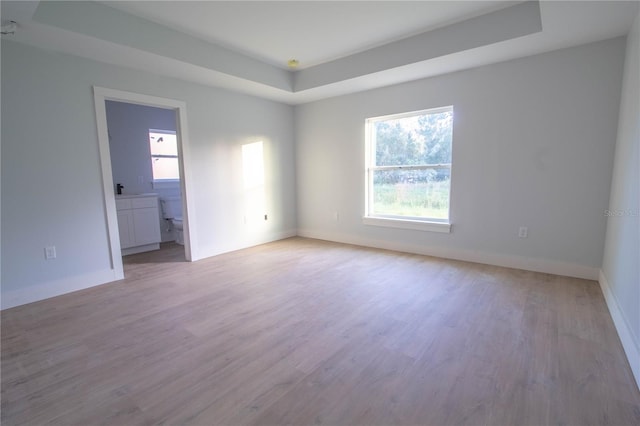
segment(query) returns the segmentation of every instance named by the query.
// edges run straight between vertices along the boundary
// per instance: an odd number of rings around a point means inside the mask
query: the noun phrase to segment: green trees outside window
[[[443,221],[448,221],[449,211],[452,153],[453,110],[452,106],[438,109],[367,119],[367,145],[368,149],[367,168],[367,215],[373,217],[383,217]]]

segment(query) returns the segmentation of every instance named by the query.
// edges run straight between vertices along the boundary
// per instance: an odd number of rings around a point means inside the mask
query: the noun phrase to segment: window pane
[[[402,165],[434,164],[451,164],[451,157],[453,110],[439,112],[374,122],[373,124],[375,159],[375,165],[379,166]]]
[[[176,156],[178,155],[177,146],[177,139],[175,134],[161,133],[150,132],[149,133],[150,152],[152,156],[155,155],[171,155]]]
[[[422,170],[377,170],[373,172],[373,203],[370,214],[377,215],[388,215],[431,218],[436,219],[449,219],[450,169],[424,169]]]
[[[178,158],[162,158],[152,157],[152,166],[153,176],[154,180],[167,179],[179,179],[179,175]]]

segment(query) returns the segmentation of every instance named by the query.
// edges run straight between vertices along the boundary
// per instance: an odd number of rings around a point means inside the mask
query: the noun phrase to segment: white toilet
[[[166,220],[171,220],[173,229],[175,234],[175,242],[184,246],[183,220],[182,219],[182,204],[181,197],[177,196],[171,196],[169,197],[164,197],[160,199],[163,216]]]

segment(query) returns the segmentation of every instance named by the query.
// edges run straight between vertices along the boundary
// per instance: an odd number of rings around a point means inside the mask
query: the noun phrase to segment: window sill
[[[402,219],[375,217],[363,217],[363,224],[368,225],[386,227],[415,230],[432,232],[449,233],[451,232],[451,224],[446,222],[435,222],[415,220]]]
[[[180,187],[180,180],[163,180],[161,181],[153,181],[152,184],[153,189],[179,189]]]

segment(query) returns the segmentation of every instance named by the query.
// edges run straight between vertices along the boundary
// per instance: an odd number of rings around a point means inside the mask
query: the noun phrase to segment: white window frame
[[[154,175],[152,169],[152,187],[155,189],[168,189],[179,188],[180,179],[156,179]],[[172,135],[176,137],[176,145],[178,145],[177,140],[177,132],[172,130],[160,129],[149,129],[147,134],[155,133]],[[150,151],[150,156],[152,163],[154,158],[176,158],[179,164],[179,155],[153,155]]]
[[[362,224],[369,225],[414,230],[449,233],[452,227],[450,220],[451,212],[449,207],[449,217],[445,219],[392,215],[381,215],[372,213],[374,194],[374,186],[373,182],[374,172],[380,170],[408,170],[449,169],[451,175],[452,164],[432,164],[410,165],[376,166],[375,143],[375,133],[373,129],[374,124],[378,122],[422,115],[435,114],[443,112],[453,112],[453,106],[445,106],[436,108],[368,118],[365,121],[365,212]],[[451,201],[451,189],[448,196]]]

